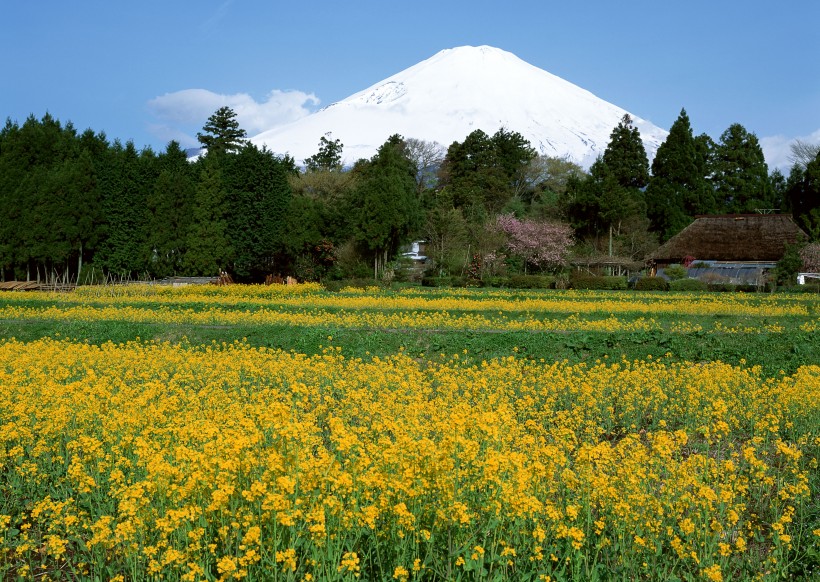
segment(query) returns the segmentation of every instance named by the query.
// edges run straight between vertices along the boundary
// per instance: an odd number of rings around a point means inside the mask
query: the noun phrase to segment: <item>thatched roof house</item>
[[[663,269],[672,264],[693,264],[701,269],[690,269],[690,277],[700,277],[705,274],[732,273],[728,278],[741,279],[733,282],[747,282],[752,279],[758,280],[783,257],[787,245],[807,240],[808,236],[793,220],[789,214],[743,214],[730,215],[698,216],[694,222],[649,255],[648,260],[654,271],[662,274]]]

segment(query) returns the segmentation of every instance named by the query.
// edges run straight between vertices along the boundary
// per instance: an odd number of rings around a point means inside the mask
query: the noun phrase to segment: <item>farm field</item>
[[[699,580],[810,579],[820,573],[820,299],[812,295],[407,289],[350,289],[332,294],[315,285],[266,287],[84,287],[71,294],[0,294],[0,575],[3,579],[354,580]]]

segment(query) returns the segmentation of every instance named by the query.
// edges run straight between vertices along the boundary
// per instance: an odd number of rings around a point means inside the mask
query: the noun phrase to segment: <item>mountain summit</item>
[[[361,158],[371,158],[390,135],[398,133],[404,137],[438,142],[446,148],[454,141],[462,141],[473,131],[479,128],[490,136],[501,128],[522,134],[540,154],[567,157],[587,168],[606,148],[612,131],[627,112],[560,78],[525,62],[510,52],[487,46],[474,47],[466,46],[445,50],[370,87],[292,123],[255,135],[250,141],[277,153],[288,153],[299,163],[317,152],[320,137],[329,132],[343,143],[343,163],[350,164]],[[630,113],[641,135],[650,160],[668,132]]]

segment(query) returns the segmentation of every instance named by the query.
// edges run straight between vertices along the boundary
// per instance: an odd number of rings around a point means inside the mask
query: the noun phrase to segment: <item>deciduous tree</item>
[[[553,269],[563,266],[566,262],[569,249],[573,242],[573,230],[569,225],[552,221],[528,219],[519,219],[510,214],[502,214],[497,217],[495,223],[497,229],[504,233],[507,237],[506,247],[510,254],[520,257],[523,261],[526,269],[526,265],[530,265],[540,269]]]

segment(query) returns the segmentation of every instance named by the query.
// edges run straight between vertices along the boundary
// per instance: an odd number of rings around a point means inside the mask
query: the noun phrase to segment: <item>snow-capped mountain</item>
[[[520,133],[543,155],[566,156],[587,168],[606,148],[612,131],[627,112],[560,78],[525,62],[510,52],[487,46],[474,47],[466,46],[445,50],[366,89],[288,125],[277,127],[254,136],[252,142],[280,154],[288,153],[299,164],[317,152],[320,137],[329,132],[343,144],[343,160],[345,164],[372,157],[389,136],[394,134],[439,143],[446,148],[455,141],[462,141],[473,131],[479,128],[490,136],[501,128]],[[666,131],[630,113],[634,124],[639,130],[650,160],[667,135]]]

